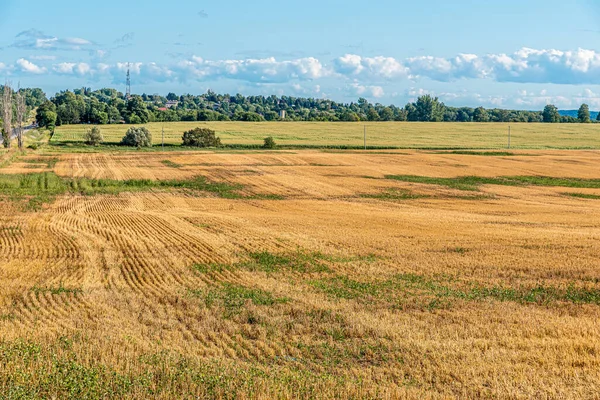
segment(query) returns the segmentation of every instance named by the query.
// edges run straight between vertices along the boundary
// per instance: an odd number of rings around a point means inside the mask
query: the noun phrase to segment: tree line
[[[591,123],[589,107],[583,103],[577,117],[561,116],[554,105],[548,105],[541,111],[456,107],[447,106],[436,97],[424,95],[402,107],[372,103],[361,97],[357,102],[342,103],[324,99],[283,96],[251,96],[219,94],[212,91],[199,95],[169,93],[166,97],[159,95],[133,95],[128,99],[118,90],[107,88],[93,91],[87,87],[71,91],[61,91],[49,100],[41,89],[22,89],[28,108],[37,108],[36,119],[40,126],[49,127],[71,124],[141,124],[150,122],[201,121],[246,121],[253,122],[286,120],[291,121],[405,121],[440,122],[508,122]]]
[[[24,145],[24,132],[28,117],[29,112],[34,108],[43,103],[45,99],[45,95],[41,89],[19,89],[15,91],[12,87],[12,83],[8,81],[0,89],[0,122],[2,138],[2,143],[5,148],[10,148],[12,139],[16,138],[19,149],[23,149]]]

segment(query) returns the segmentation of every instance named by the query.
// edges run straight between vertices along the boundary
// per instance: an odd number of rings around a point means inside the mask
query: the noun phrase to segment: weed
[[[283,270],[289,270],[301,273],[315,273],[330,272],[330,268],[322,262],[328,258],[324,255],[317,252],[309,252],[299,251],[295,253],[283,254],[274,254],[266,251],[249,253],[250,260],[240,264],[240,266],[251,271],[261,271],[270,273],[279,272]]]
[[[94,195],[99,194],[117,194],[122,192],[145,191],[153,189],[176,189],[214,193],[223,198],[236,199],[241,197],[237,192],[242,186],[219,182],[211,182],[201,176],[186,180],[168,180],[164,181],[142,180],[121,180],[74,178],[62,178],[51,172],[44,173],[0,175],[0,196],[5,196],[14,201],[27,200],[25,210],[38,210],[46,203],[53,201],[56,196],[66,194]]]
[[[80,294],[84,292],[81,288],[66,288],[62,283],[57,287],[42,287],[34,286],[31,290],[36,294],[40,294],[49,293],[53,295],[72,294]]]
[[[169,160],[164,160],[160,162],[168,167],[175,168],[177,168],[178,169],[183,167],[183,165],[179,164]]]
[[[431,196],[416,194],[408,190],[402,189],[396,189],[392,188],[388,189],[381,193],[369,194],[363,194],[359,197],[366,198],[376,199],[383,200],[408,200],[412,199],[427,198]]]
[[[224,308],[224,317],[229,317],[239,314],[247,303],[250,302],[258,306],[271,306],[288,302],[289,298],[276,298],[269,292],[259,289],[250,288],[243,286],[224,282],[221,286],[204,291],[200,290],[191,290],[190,293],[195,296],[203,299],[206,306],[210,308],[216,306]]]
[[[429,184],[443,186],[453,189],[468,191],[478,191],[480,185],[526,186],[563,187],[588,188],[600,188],[600,179],[561,178],[538,176],[524,176],[488,177],[468,176],[449,178],[440,178],[410,175],[386,175],[385,178],[388,179],[406,182]]]
[[[591,194],[587,193],[575,193],[565,192],[561,195],[567,196],[584,199],[589,199],[598,200],[600,199],[600,195]]]
[[[566,302],[588,304],[600,304],[600,289],[590,288],[579,288],[572,285],[565,289],[549,286],[522,287],[514,288],[499,286],[485,287],[475,283],[471,283],[461,288],[447,286],[438,281],[414,274],[400,274],[385,280],[366,282],[360,282],[345,276],[339,276],[331,278],[311,281],[310,285],[334,298],[362,301],[385,300],[400,295],[415,296],[422,295],[435,297],[427,306],[428,309],[447,307],[450,299],[460,299],[468,301],[480,301],[486,299],[491,299],[499,301],[509,301],[527,304],[547,304],[555,302]]]

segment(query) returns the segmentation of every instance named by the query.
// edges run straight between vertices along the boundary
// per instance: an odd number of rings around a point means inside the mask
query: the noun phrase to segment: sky
[[[267,0],[214,2],[191,0],[164,1],[110,0],[91,2],[76,0],[0,0],[0,77],[25,87],[42,87],[50,97],[62,89],[114,87],[124,92],[127,66],[131,69],[132,93],[165,94],[170,92],[200,94],[210,89],[218,93],[280,95],[325,98],[347,102],[363,97],[373,102],[402,106],[422,94],[432,94],[451,106],[478,106],[538,110],[551,103],[562,109],[575,109],[585,102],[594,110],[600,109],[600,2],[596,0],[505,0],[501,2],[462,0],[432,0],[425,2],[386,0],[371,2],[352,0],[310,0],[277,3]]]

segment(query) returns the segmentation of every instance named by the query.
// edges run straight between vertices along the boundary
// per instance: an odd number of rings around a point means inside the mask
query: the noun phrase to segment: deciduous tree
[[[546,105],[542,113],[543,122],[548,123],[556,123],[560,122],[560,115],[558,111],[557,107],[551,104],[547,104],[549,105]]]
[[[591,122],[589,106],[586,104],[582,104],[578,111],[578,118],[579,122],[584,123],[589,123]]]

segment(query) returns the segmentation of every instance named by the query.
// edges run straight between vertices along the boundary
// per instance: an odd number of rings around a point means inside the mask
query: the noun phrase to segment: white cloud
[[[427,81],[452,82],[460,80],[482,80],[500,83],[506,82],[538,84],[534,93],[528,87],[507,96],[488,96],[470,92],[438,93],[442,101],[467,104],[482,104],[488,106],[513,106],[536,109],[552,101],[561,107],[574,107],[584,101],[596,108],[600,105],[597,95],[586,89],[577,94],[551,93],[538,87],[543,83],[588,85],[600,83],[600,54],[593,50],[580,49],[568,51],[523,48],[511,54],[460,54],[454,57],[421,56],[402,60],[383,56],[371,57],[349,54],[330,60],[306,57],[279,60],[275,57],[210,60],[197,56],[192,56],[167,63],[143,62],[108,62],[108,53],[95,47],[91,41],[79,38],[58,39],[31,29],[18,35],[16,40],[24,47],[29,44],[38,49],[57,50],[65,46],[88,47],[89,61],[85,62],[57,59],[56,53],[21,58],[14,63],[0,64],[0,69],[11,75],[28,74],[68,75],[124,85],[126,69],[130,69],[135,85],[169,82],[188,85],[223,80],[237,81],[239,85],[279,85],[299,94],[323,96],[323,92],[334,90],[372,98],[390,97],[389,93],[400,92],[400,96],[412,99],[429,92],[422,89],[413,89],[403,92],[408,83],[415,86]],[[125,35],[121,40],[129,40],[130,35]]]
[[[30,29],[20,32],[16,37],[16,39],[12,46],[17,48],[33,50],[70,50],[74,51],[81,50],[88,50],[95,44],[89,40],[83,38],[73,37],[60,38],[55,36],[49,35],[35,29]]]
[[[194,56],[187,60],[183,61],[172,67],[174,74],[180,80],[184,81],[192,79],[202,80],[224,78],[241,80],[258,83],[275,83],[296,80],[311,80],[327,77],[330,73],[318,59],[312,57],[283,61],[278,61],[274,57],[261,59],[225,60],[213,61],[205,60],[198,56]]]
[[[70,75],[76,75],[83,76],[93,74],[92,68],[89,64],[85,63],[60,63],[53,66],[53,71],[59,74]]]
[[[592,84],[600,81],[600,53],[593,50],[581,49],[573,51],[562,51],[554,49],[539,50],[527,48],[523,48],[510,55],[504,54],[489,54],[481,56],[473,54],[462,54],[449,58],[430,56],[413,57],[403,61],[388,57],[364,58],[358,55],[348,54],[334,60],[333,64],[336,73],[354,79],[366,79],[378,81],[405,78],[415,79],[422,77],[438,81],[447,82],[462,79],[489,79],[499,82],[577,84]]]
[[[362,85],[356,82],[355,82],[350,85],[356,95],[361,96],[365,96],[375,98],[382,98],[385,94],[384,89],[380,86],[374,86]]]
[[[395,59],[390,57],[382,57],[364,58],[358,55],[347,54],[334,60],[333,64],[335,72],[340,75],[355,78],[382,78],[386,79],[405,78],[409,76],[409,71],[407,67]]]
[[[16,63],[17,65],[21,71],[34,74],[42,74],[46,72],[47,70],[45,67],[41,67],[23,58],[19,59]]]

